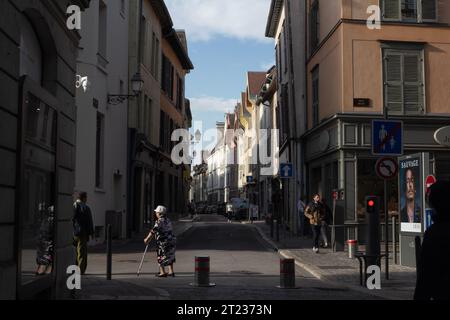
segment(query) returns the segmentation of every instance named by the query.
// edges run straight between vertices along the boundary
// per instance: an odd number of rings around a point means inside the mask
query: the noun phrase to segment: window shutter
[[[404,113],[416,113],[422,111],[421,96],[421,91],[422,86],[420,65],[421,59],[420,55],[416,53],[406,53],[404,56],[404,91],[403,95],[404,103]]]
[[[400,0],[383,0],[383,19],[386,20],[399,20],[401,19],[400,12],[401,14],[400,5],[401,4]]]
[[[402,58],[401,54],[387,53],[385,57],[385,102],[389,112],[401,112],[403,104],[402,85],[402,79],[401,66]]]
[[[437,21],[437,1],[435,0],[421,0],[422,4],[422,20],[426,22],[429,21],[434,22],[432,21]]]

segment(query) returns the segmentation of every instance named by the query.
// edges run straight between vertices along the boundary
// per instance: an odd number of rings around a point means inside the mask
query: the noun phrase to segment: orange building
[[[176,30],[173,29],[163,36],[162,42],[161,79],[160,101],[159,144],[161,152],[161,163],[156,184],[158,186],[156,192],[156,198],[158,203],[165,204],[171,212],[182,214],[186,213],[189,189],[189,181],[185,178],[190,176],[190,166],[186,165],[176,166],[171,159],[171,152],[176,143],[171,140],[172,133],[177,129],[186,129],[190,127],[192,118],[189,103],[185,96],[185,77],[194,67],[188,55],[186,36],[184,31]]]
[[[370,193],[383,197],[383,181],[376,176],[374,167],[377,158],[371,155],[371,120],[383,118],[383,110],[387,108],[390,119],[404,120],[404,151],[406,155],[421,152],[430,152],[430,171],[435,173],[438,178],[448,178],[450,174],[450,151],[437,144],[433,137],[436,130],[450,122],[450,91],[447,86],[450,81],[450,2],[430,0],[415,1],[385,0],[343,0],[329,1],[307,0],[307,110],[307,131],[302,137],[305,147],[305,164],[307,169],[309,194],[318,192],[331,202],[332,189],[344,189],[346,200],[338,202],[336,223],[348,226],[339,230],[338,241],[342,245],[345,238],[358,237],[356,225],[364,221],[364,197]],[[373,5],[380,7],[380,25],[378,29],[367,21],[374,11]],[[389,183],[388,197],[394,199],[398,197],[398,182],[394,180]]]

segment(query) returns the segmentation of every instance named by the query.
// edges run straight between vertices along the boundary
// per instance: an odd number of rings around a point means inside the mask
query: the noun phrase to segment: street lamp
[[[131,88],[134,94],[135,95],[125,95],[121,94],[115,95],[108,95],[108,104],[113,105],[117,105],[122,103],[126,100],[128,99],[132,99],[138,96],[139,96],[143,89],[144,84],[144,80],[142,78],[140,73],[138,72],[137,71],[131,79]]]

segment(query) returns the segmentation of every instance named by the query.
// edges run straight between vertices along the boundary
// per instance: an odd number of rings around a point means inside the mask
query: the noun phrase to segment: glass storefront
[[[24,124],[23,132],[24,136],[23,157],[21,215],[21,275],[22,285],[29,283],[53,272],[54,253],[55,207],[55,163],[56,141],[56,127],[57,115],[55,110],[30,93],[28,93],[23,110]]]
[[[357,168],[357,189],[358,193],[357,204],[357,221],[363,223],[364,223],[366,217],[365,214],[365,196],[376,196],[380,197],[380,217],[381,221],[384,221],[385,208],[384,207],[384,180],[377,176],[375,169],[377,159],[363,159],[359,158]],[[398,216],[398,187],[397,180],[395,179],[387,182],[388,208],[389,217]]]

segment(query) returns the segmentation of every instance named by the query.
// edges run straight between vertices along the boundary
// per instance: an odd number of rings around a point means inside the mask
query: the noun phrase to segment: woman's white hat
[[[163,206],[159,206],[154,210],[156,213],[165,214],[167,212],[167,208]]]

